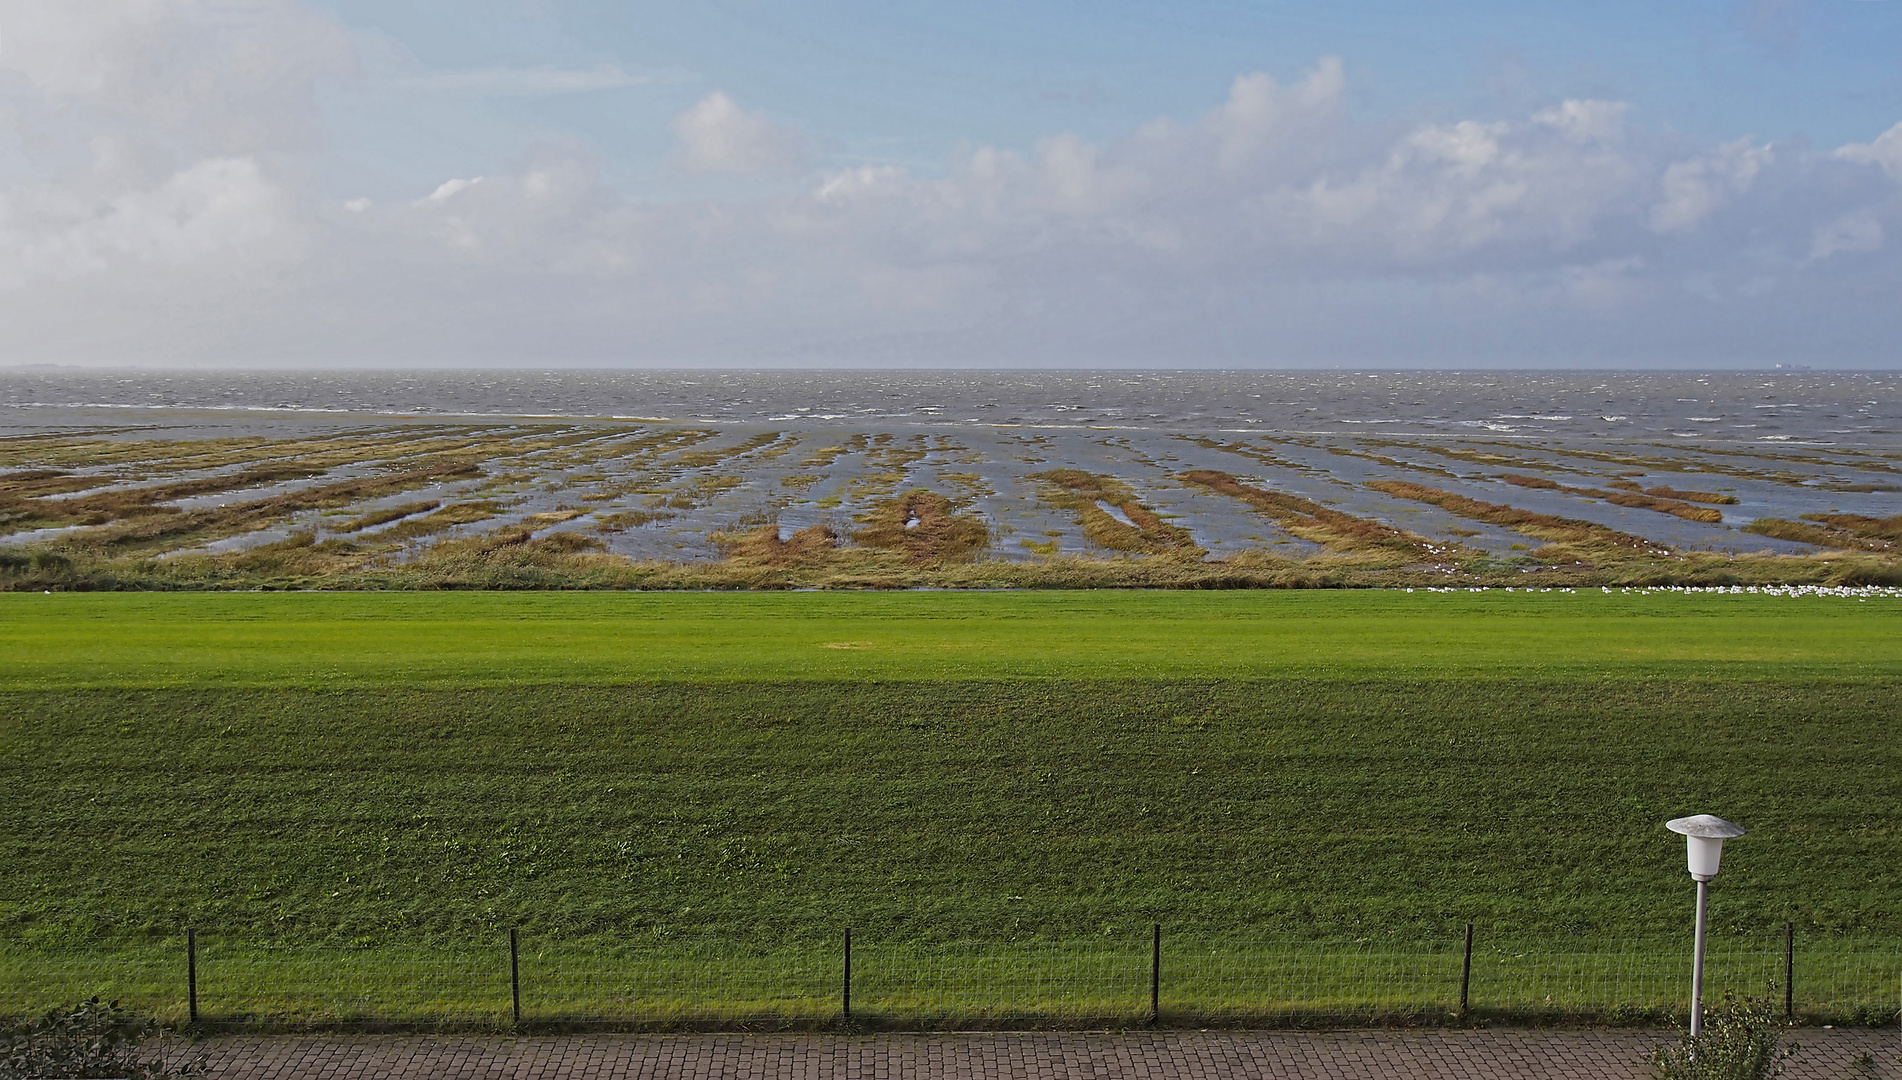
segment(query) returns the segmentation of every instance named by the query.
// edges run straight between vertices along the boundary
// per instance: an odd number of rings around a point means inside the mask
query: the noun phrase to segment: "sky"
[[[1902,368],[1902,0],[1605,0],[1590,4],[1073,0],[651,4],[634,0],[0,0],[0,366],[439,367],[1761,368],[1775,366]]]

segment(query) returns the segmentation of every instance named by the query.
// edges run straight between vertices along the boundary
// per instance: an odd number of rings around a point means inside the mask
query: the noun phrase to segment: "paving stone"
[[[852,1035],[792,1034],[490,1036],[227,1037],[200,1043],[218,1080],[606,1080],[610,1078],[811,1078],[817,1080],[978,1077],[1072,1080],[1087,1078],[1292,1078],[1311,1080],[1635,1080],[1651,1075],[1643,1054],[1669,1033],[1626,1029],[1567,1030],[1082,1033],[944,1033]],[[1803,1046],[1785,1074],[1793,1080],[1902,1080],[1902,1035],[1892,1029],[1809,1029],[1794,1038]]]

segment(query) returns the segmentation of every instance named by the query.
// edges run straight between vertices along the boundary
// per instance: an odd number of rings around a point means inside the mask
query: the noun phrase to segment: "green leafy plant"
[[[1702,1029],[1695,1037],[1684,1031],[1676,1046],[1655,1048],[1651,1056],[1659,1080],[1762,1080],[1782,1074],[1785,1062],[1799,1047],[1783,1043],[1784,1024],[1767,1001],[1740,997],[1728,991],[1721,1002],[1706,1009]]]
[[[126,1080],[156,1080],[203,1075],[207,1067],[202,1059],[171,1061],[161,1048],[157,1056],[143,1056],[141,1044],[155,1038],[163,1040],[168,1033],[155,1022],[117,1004],[94,997],[71,1006],[54,1009],[35,1020],[4,1031],[4,1052],[0,1059],[0,1080],[40,1080],[44,1078],[122,1078]]]

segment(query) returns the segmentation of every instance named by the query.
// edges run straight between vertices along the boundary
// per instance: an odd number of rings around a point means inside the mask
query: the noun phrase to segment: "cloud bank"
[[[1894,367],[1900,268],[1892,243],[1902,206],[1902,124],[1841,148],[1769,143],[1745,134],[1711,146],[1688,142],[1615,101],[1564,100],[1517,117],[1407,123],[1354,116],[1341,60],[1325,56],[1294,80],[1244,72],[1197,117],[1161,117],[1108,141],[1055,132],[1027,147],[971,146],[929,172],[888,165],[831,164],[797,123],[713,89],[674,119],[669,167],[703,194],[639,199],[614,184],[598,148],[552,136],[485,169],[384,203],[325,189],[298,164],[323,137],[318,89],[357,70],[346,27],[287,0],[101,0],[84,8],[0,0],[0,318],[0,363],[487,364],[1147,365],[1738,365],[1776,361]],[[524,95],[623,87],[638,80],[614,67],[438,73],[421,81],[444,91]]]

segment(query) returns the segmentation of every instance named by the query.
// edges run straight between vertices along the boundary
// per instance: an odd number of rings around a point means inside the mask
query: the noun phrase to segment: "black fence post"
[[[199,1020],[197,967],[195,937],[195,929],[187,927],[188,1013],[190,1022],[195,1024]]]
[[[1153,925],[1152,942],[1149,1019],[1152,1024],[1159,1023],[1159,998],[1161,939],[1161,925],[1157,923]]]
[[[1465,1018],[1469,1009],[1469,997],[1474,935],[1474,925],[1469,922],[1465,929],[1463,959],[1459,998],[1459,1015]]]
[[[512,927],[509,932],[509,948],[512,1010],[513,1020],[516,1025],[520,1025],[522,1018],[519,967],[518,929]]]
[[[852,947],[852,939],[851,930],[848,926],[844,931],[843,946],[842,1015],[848,1022],[851,1018]]]
[[[1794,927],[1793,922],[1786,922],[1785,961],[1785,980],[1784,978],[1786,1020],[1792,1020],[1794,1011]]]

